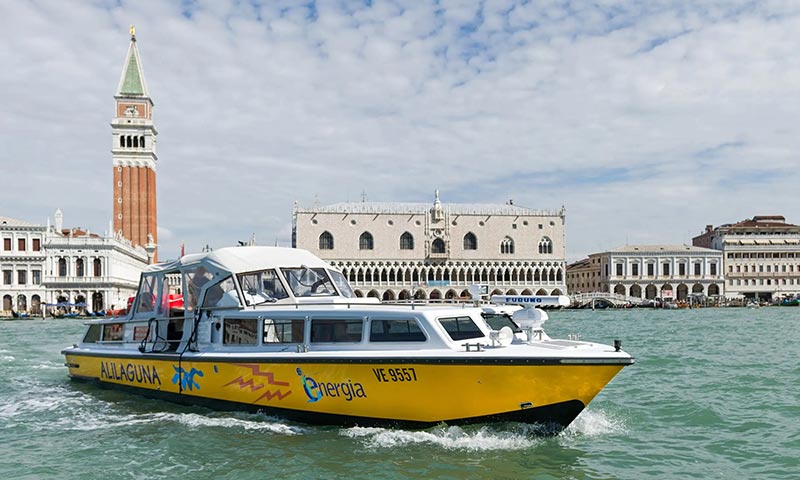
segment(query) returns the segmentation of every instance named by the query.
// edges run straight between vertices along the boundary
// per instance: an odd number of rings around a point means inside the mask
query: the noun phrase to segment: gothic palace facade
[[[293,219],[293,246],[308,250],[340,269],[352,284],[357,295],[390,300],[422,299],[445,300],[468,297],[467,287],[474,284],[488,285],[490,293],[555,295],[566,294],[565,273],[565,210],[555,211],[536,210],[508,204],[442,204],[437,191],[433,204],[414,203],[355,202],[303,208],[295,204]]]

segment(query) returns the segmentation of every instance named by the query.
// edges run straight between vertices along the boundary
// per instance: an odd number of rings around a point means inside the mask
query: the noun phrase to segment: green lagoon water
[[[800,478],[800,308],[773,307],[757,309],[634,310],[618,311],[552,311],[545,330],[553,337],[579,333],[582,339],[610,343],[616,338],[623,339],[623,348],[637,357],[637,364],[624,369],[565,432],[554,438],[535,437],[525,425],[515,424],[451,427],[445,425],[422,431],[364,428],[319,427],[253,414],[211,411],[147,399],[68,380],[60,349],[76,341],[84,330],[80,320],[0,321],[0,479],[145,479],[168,478],[214,479],[335,478],[362,479],[484,478],[599,479],[685,478],[778,479]],[[439,401],[459,402],[459,392]]]

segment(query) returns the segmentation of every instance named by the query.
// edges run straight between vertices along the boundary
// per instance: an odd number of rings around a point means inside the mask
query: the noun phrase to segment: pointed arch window
[[[404,232],[400,237],[400,250],[414,250],[414,240],[413,235],[408,232]]]
[[[507,236],[500,242],[500,254],[514,254],[514,240]]]
[[[540,254],[553,254],[553,245],[551,240],[547,237],[543,237],[540,241],[538,246],[538,250]]]
[[[319,237],[319,250],[333,250],[334,246],[334,239],[331,233],[325,230]]]
[[[445,244],[443,240],[439,238],[437,238],[432,242],[431,247],[431,252],[434,254],[444,254],[445,252]]]
[[[373,236],[369,232],[365,232],[360,235],[359,241],[359,250],[374,250],[374,243]]]
[[[463,250],[477,250],[477,238],[471,231],[464,236],[463,243]]]

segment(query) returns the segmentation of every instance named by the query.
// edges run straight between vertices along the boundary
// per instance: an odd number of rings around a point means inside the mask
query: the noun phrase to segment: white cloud
[[[145,74],[156,105],[154,118],[159,131],[159,222],[162,259],[176,255],[181,245],[231,245],[254,234],[266,244],[289,243],[292,201],[305,205],[357,200],[364,190],[372,201],[430,201],[435,188],[443,190],[443,201],[503,202],[512,197],[517,204],[546,209],[567,208],[569,259],[625,243],[687,242],[708,223],[732,222],[758,214],[783,214],[796,224],[799,141],[795,109],[800,96],[799,7],[793,2],[558,2],[390,2],[301,5],[291,2],[195,2],[189,8],[173,2],[68,2],[54,1],[0,3],[0,82],[4,114],[0,116],[0,157],[3,167],[0,212],[38,223],[60,206],[71,224],[102,232],[111,214],[110,122],[114,93],[127,47],[127,25],[135,23]]]

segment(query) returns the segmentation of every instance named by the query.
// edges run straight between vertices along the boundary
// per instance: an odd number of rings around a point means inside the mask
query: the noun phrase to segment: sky
[[[112,120],[115,92],[129,45],[129,25],[134,24],[144,73],[155,107],[153,116],[158,132],[158,210],[160,259],[176,258],[184,241],[187,253],[236,244],[255,236],[258,244],[290,246],[293,202],[303,207],[350,201],[432,202],[437,189],[443,203],[507,203],[546,211],[566,208],[567,261],[628,244],[687,244],[709,224],[733,223],[757,215],[784,215],[789,223],[799,224],[800,148],[800,1],[605,1],[258,1],[254,0],[112,1],[0,1],[0,215],[44,225],[58,207],[64,212],[64,226],[106,232],[112,213]]]

